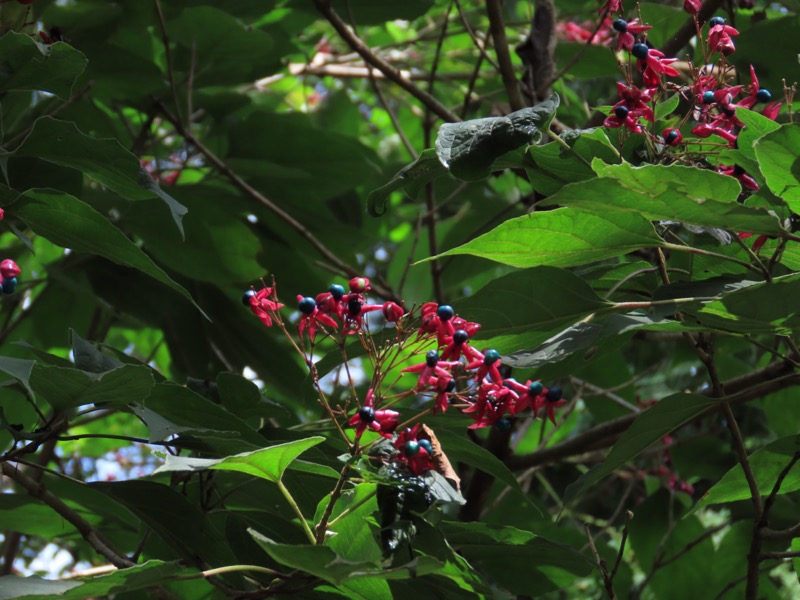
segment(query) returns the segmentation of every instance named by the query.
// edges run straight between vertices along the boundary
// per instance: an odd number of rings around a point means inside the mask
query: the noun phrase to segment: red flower
[[[4,211],[1,207],[0,209],[0,220],[3,220],[4,218]]]
[[[754,253],[758,253],[768,239],[768,236],[763,234],[758,236],[751,247]],[[738,235],[740,239],[745,239],[753,236],[755,234],[744,232],[740,232]]]
[[[652,122],[654,118],[653,111],[647,103],[651,101],[656,88],[642,90],[634,86],[627,86],[620,82],[616,82],[620,101],[613,106],[612,114],[605,119],[604,126],[614,128],[624,126],[633,133],[641,133],[642,129],[638,122],[640,117]]]
[[[737,103],[737,106],[751,108],[760,102],[767,103],[761,114],[774,121],[779,112],[782,102],[769,102],[771,99],[771,93],[766,88],[760,88],[758,80],[753,66],[750,65],[751,84],[748,87],[748,96]]]
[[[435,389],[436,393],[435,402],[433,412],[434,415],[445,412],[449,406],[449,394],[454,393],[456,380],[451,377],[438,376],[438,377],[430,377],[428,384]]]
[[[10,279],[16,277],[21,273],[21,269],[19,267],[16,262],[10,259],[4,259],[0,264],[0,273],[4,279]]]
[[[638,18],[627,22],[623,19],[618,19],[613,22],[613,29],[619,32],[619,38],[617,51],[624,49],[631,51],[633,46],[636,41],[635,36],[653,28],[648,25],[642,25],[638,24]]]
[[[708,42],[709,49],[711,53],[718,52],[724,56],[728,56],[735,51],[735,47],[731,37],[739,34],[738,30],[725,24],[723,19],[717,17],[711,20],[712,26],[709,31]],[[723,22],[714,24],[715,19],[719,19]]]
[[[683,5],[683,10],[687,13],[693,16],[696,16],[702,6],[702,0],[684,0]]]
[[[511,409],[511,413],[515,415],[530,407],[538,407],[543,403],[545,396],[545,389],[539,381],[528,380],[524,385],[513,379],[505,379],[504,385],[514,390],[519,394],[517,400]]]
[[[673,146],[677,146],[683,141],[683,137],[679,129],[673,128],[666,128],[662,133],[665,145]]]
[[[382,436],[388,439],[392,439],[392,433],[399,423],[399,413],[392,410],[375,410],[373,406],[375,397],[372,389],[369,389],[364,404],[353,417],[349,420],[349,425],[356,428],[355,440],[358,440],[367,428],[378,433]]]
[[[393,302],[389,301],[384,303],[382,307],[384,318],[389,322],[396,322],[400,320],[403,316],[405,314],[405,310],[400,306]]]
[[[446,344],[448,338],[452,337],[455,332],[453,321],[456,317],[453,308],[449,305],[440,305],[434,302],[429,302],[424,304],[421,308],[422,321],[420,329],[421,333],[431,333],[436,332],[438,343],[441,347]]]
[[[363,327],[363,319],[366,314],[370,312],[383,309],[383,305],[369,304],[364,303],[363,299],[360,293],[351,293],[345,297],[346,301],[346,310],[344,314],[345,323],[347,327],[348,333],[356,333]]]
[[[478,352],[469,345],[469,333],[464,329],[458,329],[447,340],[446,346],[442,353],[442,360],[459,360],[463,353],[470,361],[478,358]]]
[[[747,174],[743,168],[738,165],[718,165],[718,171],[722,174],[734,177],[738,179],[744,188],[753,191],[757,191],[761,188],[756,181],[751,176]]]
[[[621,0],[607,0],[600,8],[598,11],[598,14],[602,14],[606,11],[610,14],[616,13],[622,10],[622,4]]]
[[[556,423],[554,414],[555,409],[566,404],[567,402],[562,396],[562,391],[560,387],[555,386],[544,390],[543,394],[537,397],[537,405],[534,405],[534,410],[537,414],[540,408],[544,408],[548,419],[555,425]]]
[[[699,124],[692,129],[692,133],[698,137],[703,138],[707,138],[715,134],[728,141],[731,147],[735,146],[737,138],[735,134],[722,128],[707,124]]]
[[[299,305],[299,309],[302,314],[298,327],[299,334],[301,337],[306,329],[308,329],[310,340],[315,339],[318,322],[333,328],[338,328],[338,324],[328,315],[320,311],[317,306],[315,299],[310,297],[304,297],[298,294],[297,298]]]
[[[488,349],[485,354],[475,350],[475,359],[465,367],[469,370],[478,369],[474,379],[481,384],[488,374],[494,384],[502,384],[503,380],[498,368],[501,363],[500,353],[493,349]]]
[[[646,44],[638,43],[633,45],[631,52],[637,59],[637,67],[642,74],[644,83],[647,88],[654,88],[659,86],[661,82],[661,75],[675,77],[679,75],[678,70],[668,65],[678,60],[675,58],[665,58],[663,52],[650,48]]]
[[[252,312],[268,327],[272,325],[272,318],[271,314],[283,307],[284,305],[268,298],[273,295],[273,288],[266,287],[250,295],[249,304]]]
[[[468,429],[477,429],[493,425],[503,417],[506,411],[510,411],[518,396],[510,388],[494,383],[482,383],[480,389],[477,400],[468,408],[462,411],[476,421]]]
[[[404,431],[400,432],[394,444],[399,452],[398,460],[399,460],[407,465],[412,474],[418,476],[434,468],[431,458],[432,456],[432,447],[429,440],[418,437],[419,433],[420,424],[416,424],[413,428],[409,428]]]
[[[432,350],[427,353],[425,362],[402,369],[402,372],[420,373],[416,389],[417,391],[421,391],[429,385],[431,377],[442,377],[446,379],[451,377],[449,370],[462,363],[455,361],[450,362],[441,360],[438,351]]]

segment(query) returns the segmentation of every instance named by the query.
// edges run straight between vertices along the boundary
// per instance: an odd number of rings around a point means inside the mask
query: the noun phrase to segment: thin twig
[[[184,125],[186,122],[183,117],[179,100],[176,80],[174,74],[173,63],[170,43],[167,31],[165,18],[161,7],[160,0],[154,0],[154,4],[157,12],[165,53],[165,58],[168,78],[178,120]]]
[[[520,110],[526,106],[512,63],[502,15],[501,0],[487,0],[486,9],[490,27],[490,31],[502,79],[512,111]]]

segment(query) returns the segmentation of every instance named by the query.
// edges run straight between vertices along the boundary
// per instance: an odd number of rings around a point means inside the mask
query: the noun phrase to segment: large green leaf
[[[565,502],[570,502],[605,477],[638,455],[648,447],[681,426],[716,404],[719,400],[694,394],[678,393],[662,399],[653,406],[639,414],[628,430],[624,433],[613,447],[603,463],[594,467],[567,488]]]
[[[794,454],[800,451],[800,436],[792,435],[774,441],[751,454],[748,459],[760,493],[764,495],[770,494],[780,474],[788,465]],[[709,505],[750,499],[751,495],[750,488],[740,463],[732,468],[707,492],[699,500],[690,513]],[[780,495],[800,490],[800,470],[796,466],[785,476],[779,491]]]
[[[57,120],[50,117],[42,117],[35,122],[33,129],[18,148],[6,156],[33,157],[66,167],[76,169],[125,198],[132,200],[144,200],[158,197],[165,201],[179,230],[183,233],[181,217],[186,213],[186,209],[162,190],[145,170],[140,167],[138,158],[126,149],[115,139],[97,139],[82,133],[74,122]]]
[[[548,332],[556,328],[571,324],[610,304],[602,300],[586,282],[569,271],[552,267],[543,266],[509,274],[494,280],[473,295],[457,303],[457,308],[460,313],[481,324],[480,337],[489,337],[536,332]]]
[[[506,221],[491,231],[463,245],[441,253],[438,257],[462,254],[474,255],[515,267],[524,268],[545,265],[563,267],[580,265],[623,255],[641,248],[660,246],[663,242],[658,236],[649,220],[637,213],[592,214],[568,208],[549,211],[539,211]]]
[[[735,179],[711,171],[678,165],[650,165],[634,167],[627,163],[616,165],[606,165],[596,160],[593,165],[598,174],[598,178],[566,186],[544,201],[544,205],[558,205],[571,206],[597,214],[608,215],[618,212],[636,212],[654,220],[675,220],[699,226],[720,227],[737,230],[775,235],[784,231],[778,219],[761,209],[747,207],[735,202],[742,190]]]
[[[29,36],[21,33],[7,32],[0,40],[0,57],[2,57],[2,69],[0,69],[0,92],[11,90],[42,90],[53,94],[64,100],[69,98],[76,80],[86,68],[87,60],[83,54],[68,44],[58,43],[49,46],[38,44]]]
[[[30,385],[36,394],[44,399],[56,410],[63,410],[87,404],[108,403],[123,407],[144,400],[149,394],[154,385],[154,379],[149,368],[145,366],[124,365],[100,374],[91,373],[72,368],[36,364],[31,371]]]
[[[475,522],[470,523],[443,522],[442,527],[449,544],[475,567],[486,572],[495,583],[515,594],[535,596],[564,587],[578,577],[589,575],[593,568],[593,563],[574,549],[513,527],[496,526]]]
[[[260,546],[276,561],[291,568],[300,570],[320,578],[332,584],[337,585],[351,578],[356,579],[371,577],[390,579],[402,579],[426,575],[435,572],[441,568],[441,563],[429,557],[421,556],[408,565],[391,569],[379,569],[374,561],[348,561],[326,546],[296,545],[280,544],[250,528],[249,532]]]
[[[35,232],[57,245],[74,250],[101,256],[121,265],[137,269],[177,291],[196,306],[188,291],[173,280],[131,241],[112,223],[92,207],[71,195],[56,190],[44,189],[32,189],[24,193],[13,205],[14,215]]]
[[[179,574],[186,574],[186,568],[177,561],[168,563],[158,560],[150,560],[136,566],[93,577],[63,581],[43,579],[37,576],[21,577],[12,575],[0,577],[0,600],[10,600],[18,598],[29,600],[51,600],[55,599],[74,600],[111,596],[124,592],[131,592],[171,581]]]
[[[154,472],[193,471],[209,469],[235,471],[248,474],[275,482],[279,481],[287,467],[301,454],[310,448],[324,441],[324,437],[316,436],[309,438],[280,444],[254,451],[226,457],[221,459],[206,459],[183,456],[166,455],[166,462]],[[339,475],[334,472],[334,476]]]
[[[485,178],[491,173],[494,162],[503,155],[524,145],[531,143],[541,136],[541,129],[547,129],[559,103],[558,95],[553,97],[533,107],[522,109],[503,117],[491,117],[456,123],[446,123],[440,127],[436,141],[436,150],[439,160],[454,176],[467,181],[475,181]]]
[[[777,130],[763,136],[755,143],[755,154],[762,172],[771,191],[785,201],[794,212],[800,212],[800,129],[796,125],[787,123],[783,125]]]

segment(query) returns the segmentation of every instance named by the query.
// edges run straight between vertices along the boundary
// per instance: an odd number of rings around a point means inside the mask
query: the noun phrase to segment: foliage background
[[[0,76],[2,252],[22,267],[17,294],[3,296],[0,322],[3,492],[0,496],[1,574],[28,572],[58,547],[60,576],[110,561],[96,554],[95,531],[136,566],[85,582],[3,579],[0,597],[66,592],[64,597],[173,595],[205,599],[268,588],[272,578],[256,571],[197,578],[198,572],[237,564],[308,573],[277,590],[306,596],[405,597],[426,592],[444,597],[562,594],[580,597],[603,592],[611,569],[617,596],[695,597],[700,589],[726,597],[742,595],[752,549],[762,597],[792,596],[798,582],[786,555],[762,561],[760,554],[785,552],[796,534],[797,447],[796,336],[797,239],[782,223],[798,209],[798,129],[743,114],[751,134],[729,160],[745,165],[764,190],[741,207],[738,182],[703,169],[643,171],[637,188],[624,165],[603,170],[591,160],[641,162],[635,140],[611,130],[582,134],[569,152],[543,134],[540,146],[521,147],[496,163],[485,155],[447,174],[431,151],[443,120],[498,116],[559,94],[554,131],[596,126],[616,99],[617,61],[609,48],[564,41],[551,32],[556,72],[576,57],[569,70],[530,97],[516,97],[507,81],[535,67],[515,53],[551,2],[339,1],[331,3],[367,47],[367,63],[347,45],[325,14],[330,3],[294,0],[37,1],[29,8],[1,1]],[[402,299],[408,308],[431,300],[453,303],[464,317],[484,323],[480,341],[499,349],[517,377],[561,383],[570,401],[555,430],[545,421],[519,420],[512,435],[465,436],[468,419],[452,413],[428,421],[465,480],[466,509],[446,509],[444,522],[417,521],[418,570],[383,571],[375,517],[374,482],[356,482],[340,502],[353,509],[327,547],[359,565],[328,568],[330,555],[313,553],[275,482],[216,472],[152,474],[166,449],[149,444],[177,435],[178,445],[203,457],[221,457],[322,434],[326,440],[303,455],[314,466],[287,471],[282,478],[306,516],[315,515],[338,477],[345,446],[331,435],[304,363],[277,333],[263,327],[240,303],[241,293],[262,276],[274,277],[283,300],[317,292],[359,273],[373,278],[375,298]],[[798,76],[795,52],[781,50],[800,27],[795,1],[726,10],[740,32],[731,61],[742,74],[753,63],[763,86],[777,92]],[[688,16],[674,2],[640,4],[652,44],[684,57],[689,36],[676,42]],[[676,242],[648,224],[663,219],[771,235],[759,262],[747,248],[681,229]],[[734,417],[763,499],[760,514],[729,428]],[[596,2],[558,2],[559,23],[596,18]],[[654,130],[675,125],[685,105],[666,96]],[[37,46],[35,30],[59,27],[65,42]],[[362,396],[371,377],[370,364],[356,359],[352,366]],[[661,467],[694,486],[695,495],[675,493]],[[659,246],[676,278],[668,285],[657,276]],[[539,228],[527,230],[519,219],[533,207]],[[380,74],[384,62],[400,71],[399,84]],[[662,438],[678,429],[665,465]],[[689,511],[722,478],[728,485]],[[320,363],[327,372],[338,366],[335,350]],[[708,1],[703,15],[723,10],[721,2]],[[569,245],[576,234],[583,237],[582,255]],[[394,175],[419,158],[405,181]],[[707,359],[685,342],[690,332]],[[253,540],[249,527],[277,543]],[[715,201],[680,203],[696,194]],[[383,573],[368,579],[353,576],[366,570]],[[387,208],[379,219],[365,208]],[[589,539],[606,566],[599,569]],[[646,411],[638,401],[660,400]],[[439,260],[414,264],[453,249]]]

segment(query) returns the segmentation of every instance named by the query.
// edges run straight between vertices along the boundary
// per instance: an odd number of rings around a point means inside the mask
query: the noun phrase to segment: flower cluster
[[[13,294],[16,290],[18,281],[17,278],[20,274],[21,270],[15,261],[9,258],[0,261],[0,276],[2,276],[1,284],[2,293],[8,295]],[[0,220],[3,220],[4,216],[4,210],[0,207]]]
[[[482,326],[458,316],[452,306],[430,302],[420,306],[418,326],[407,327],[414,315],[406,312],[399,304],[389,301],[379,304],[368,303],[364,295],[371,289],[369,279],[355,276],[349,283],[349,293],[342,285],[332,284],[327,291],[314,296],[297,296],[299,314],[298,333],[301,338],[307,334],[312,341],[322,329],[329,335],[337,331],[343,336],[363,331],[365,314],[380,311],[386,321],[397,324],[398,339],[417,348],[428,346],[424,361],[401,369],[401,373],[416,374],[416,382],[412,391],[399,395],[422,394],[433,397],[432,413],[443,414],[454,404],[473,420],[470,430],[492,426],[508,431],[512,425],[511,418],[529,409],[536,416],[541,414],[556,424],[555,409],[566,404],[559,386],[545,387],[540,381],[528,380],[524,383],[503,375],[501,355],[493,348],[478,350],[471,340]],[[378,384],[373,384],[360,405],[348,419],[348,425],[355,429],[356,443],[369,430],[393,442],[392,460],[414,475],[419,475],[433,468],[433,445],[427,429],[417,424],[398,432],[399,413],[385,405],[386,395]],[[273,325],[283,304],[279,302],[274,287],[265,287],[260,290],[251,289],[244,293],[243,302],[267,326]]]

